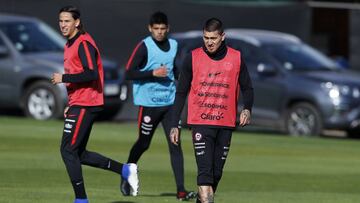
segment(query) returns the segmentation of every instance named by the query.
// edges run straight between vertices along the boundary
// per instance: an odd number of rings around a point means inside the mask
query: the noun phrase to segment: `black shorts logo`
[[[149,116],[144,116],[143,120],[144,120],[145,123],[149,123],[151,121],[151,117]]]
[[[196,133],[195,136],[194,136],[196,141],[200,141],[202,137],[203,136],[199,133]]]

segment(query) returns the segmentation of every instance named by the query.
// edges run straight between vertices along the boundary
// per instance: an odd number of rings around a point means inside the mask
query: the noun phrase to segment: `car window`
[[[177,39],[178,45],[178,52],[176,58],[175,65],[180,68],[182,67],[182,63],[187,55],[194,49],[202,46],[203,40],[202,42],[202,38],[193,38],[191,39]]]
[[[17,50],[23,53],[35,52],[52,51],[60,51],[63,49],[64,41],[51,32],[47,26],[42,23],[24,22],[11,22],[5,23],[0,24],[0,28],[3,32],[10,40],[14,45]]]
[[[197,38],[193,39],[184,41],[180,40],[179,45],[179,50],[181,50],[181,55],[186,55],[192,51],[194,49],[202,46],[203,43],[202,38]]]
[[[0,59],[3,58],[7,57],[9,52],[8,53],[8,49],[5,44],[2,38],[0,36]]]
[[[327,70],[339,68],[337,64],[327,57],[309,46],[305,44],[294,44],[284,43],[280,44],[276,43],[270,44],[264,44],[264,48],[283,65],[286,69],[291,70],[310,70],[329,69]]]
[[[270,56],[263,51],[262,51],[260,47],[257,47],[246,42],[239,40],[232,39],[228,39],[227,42],[228,45],[238,50],[240,50],[243,58],[244,59],[249,71],[254,73],[257,72],[257,68],[259,64],[264,64],[271,65],[274,67],[278,67],[275,64],[274,60],[272,60]]]
[[[5,44],[2,38],[0,36],[0,46],[5,46]]]

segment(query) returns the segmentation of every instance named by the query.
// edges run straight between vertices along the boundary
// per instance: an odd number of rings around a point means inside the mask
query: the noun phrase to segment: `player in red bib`
[[[52,74],[52,84],[65,83],[68,94],[68,105],[64,111],[65,120],[61,148],[61,154],[71,181],[76,197],[74,203],[88,203],[87,196],[85,190],[81,166],[82,164],[115,172],[128,181],[131,187],[131,194],[136,197],[138,190],[137,164],[123,164],[86,149],[86,147],[94,121],[98,114],[102,111],[104,103],[103,88],[104,84],[103,67],[99,50],[91,36],[86,33],[80,20],[80,12],[76,7],[70,6],[66,6],[59,10],[59,24],[62,35],[68,39],[64,49],[64,66],[65,74],[57,73]]]
[[[188,94],[188,123],[192,128],[193,144],[198,170],[197,182],[198,186],[198,197],[197,202],[208,203],[214,203],[214,194],[221,178],[224,165],[229,151],[232,133],[236,126],[236,120],[238,96],[240,90],[243,98],[244,107],[240,114],[240,126],[244,126],[250,123],[250,114],[253,103],[253,90],[251,80],[245,62],[241,56],[241,52],[225,45],[225,34],[223,31],[222,23],[219,19],[211,18],[205,24],[203,31],[203,36],[204,46],[193,50],[185,59],[184,64],[181,70],[179,82],[177,88],[175,102],[173,107],[172,126],[170,137],[173,144],[178,144],[179,138],[179,132],[177,125],[183,107]]]

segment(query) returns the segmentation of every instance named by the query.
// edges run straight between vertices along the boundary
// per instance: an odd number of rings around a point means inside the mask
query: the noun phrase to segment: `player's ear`
[[[80,19],[76,19],[75,21],[75,25],[77,29],[78,28],[80,24]]]
[[[224,41],[225,39],[225,33],[224,31],[221,35],[221,39],[222,37],[221,41]]]

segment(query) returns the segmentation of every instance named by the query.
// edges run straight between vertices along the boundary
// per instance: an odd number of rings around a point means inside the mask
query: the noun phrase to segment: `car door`
[[[279,70],[279,65],[268,55],[261,48],[240,40],[228,40],[228,43],[235,48],[242,51],[241,52],[247,66],[252,82],[254,90],[254,104],[252,112],[252,119],[255,123],[260,122],[264,125],[272,125],[276,122],[278,122],[281,116],[281,111],[283,102],[285,98],[286,85],[283,79],[283,76]],[[242,108],[242,103],[240,100],[239,108]]]
[[[16,63],[13,57],[13,55],[9,42],[6,38],[4,34],[3,34],[0,29],[0,94],[0,102],[2,107],[9,106],[13,106],[17,104],[17,102],[14,102],[15,93],[16,75]]]

